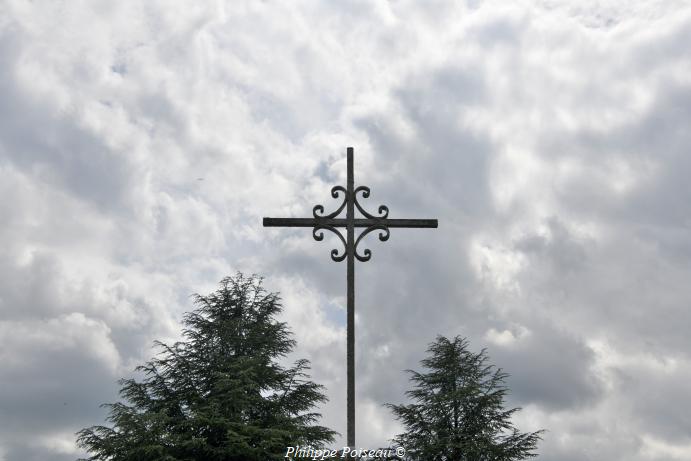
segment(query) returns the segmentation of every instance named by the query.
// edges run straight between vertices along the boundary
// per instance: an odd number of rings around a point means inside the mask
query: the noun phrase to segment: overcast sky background
[[[0,1],[0,461],[69,460],[81,455],[74,442],[74,431],[104,421],[100,403],[117,401],[117,381],[151,356],[153,339],[175,340],[192,293],[210,293],[221,278],[238,270],[266,276],[266,288],[283,293],[284,315],[299,340],[295,356],[312,359],[312,377],[329,388],[322,422],[345,435],[345,264],[329,260],[337,239],[315,242],[309,230],[263,229],[261,216],[309,216],[315,203],[334,210],[329,188],[345,182],[345,147],[355,146],[355,181],[373,189],[366,208],[389,205],[391,217],[439,218],[439,230],[393,230],[386,244],[370,236],[371,262],[357,265],[357,443],[365,447],[381,446],[400,429],[383,403],[404,401],[408,375],[437,334],[467,336],[474,351],[486,347],[493,362],[510,373],[511,405],[524,407],[515,421],[521,430],[548,429],[539,448],[542,461],[691,460],[691,303],[691,3],[678,1],[354,1],[340,2]]]

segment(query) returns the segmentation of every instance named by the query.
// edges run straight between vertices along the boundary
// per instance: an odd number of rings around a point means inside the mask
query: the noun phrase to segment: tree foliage
[[[95,426],[77,432],[77,443],[91,454],[90,460],[134,461],[163,460],[206,460],[242,461],[282,459],[288,445],[320,445],[333,440],[335,432],[315,424],[320,416],[312,408],[326,400],[322,387],[308,380],[309,361],[299,359],[292,367],[282,367],[276,360],[291,352],[295,345],[286,324],[274,319],[282,309],[277,293],[267,293],[262,287],[260,278],[237,275],[222,280],[217,291],[207,296],[194,295],[196,310],[184,315],[183,340],[172,345],[156,342],[161,351],[155,358],[136,369],[143,374],[143,380],[125,379],[120,381],[122,402],[103,405],[109,409],[108,421],[113,427]]]
[[[488,358],[484,349],[479,353],[469,352],[467,340],[457,336],[452,340],[439,336],[428,348],[429,356],[420,362],[426,370],[421,372],[409,370],[414,387],[405,394],[414,402],[407,405],[389,405],[397,419],[402,422],[406,431],[395,438],[394,443],[407,449],[407,459],[423,461],[502,461],[527,459],[536,456],[534,452],[542,431],[521,434],[512,424],[511,417],[519,408],[504,410],[504,399],[508,391],[503,382],[508,375],[488,363]]]

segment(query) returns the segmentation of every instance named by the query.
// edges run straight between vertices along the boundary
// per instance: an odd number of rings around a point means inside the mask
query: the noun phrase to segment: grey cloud
[[[4,102],[1,115],[3,122],[0,126],[0,151],[5,159],[39,180],[47,181],[67,190],[101,209],[108,209],[120,206],[127,195],[133,168],[126,159],[109,149],[99,137],[76,125],[74,121],[47,105],[33,101],[30,95],[22,94],[23,90],[15,84],[14,78],[9,71],[13,68],[10,63],[0,74],[0,97]],[[12,61],[5,50],[0,49],[5,56],[3,60]]]
[[[0,328],[0,336],[6,349],[12,351],[13,356],[2,354],[3,372],[0,380],[3,391],[0,397],[0,418],[3,422],[3,429],[0,441],[7,451],[5,455],[9,460],[25,456],[29,459],[38,459],[39,453],[49,451],[43,444],[56,432],[62,437],[75,432],[88,420],[95,421],[103,417],[103,411],[99,407],[104,395],[114,395],[116,391],[116,375],[108,359],[116,352],[107,339],[107,328],[105,324],[88,319],[80,314],[70,314],[45,321],[3,322]],[[29,444],[26,439],[29,433],[33,437]],[[55,453],[56,459],[66,459]]]
[[[300,6],[290,11],[275,5],[201,7],[192,11],[151,4],[144,11],[125,2],[108,10],[9,9],[12,22],[2,23],[0,162],[2,201],[0,292],[4,350],[0,416],[17,422],[0,443],[7,461],[62,457],[50,440],[73,443],[63,432],[101,422],[103,415],[96,404],[115,400],[115,379],[151,355],[150,340],[174,336],[181,311],[191,308],[187,295],[213,289],[219,278],[240,269],[265,275],[270,288],[284,288],[287,314],[300,338],[296,355],[312,358],[314,379],[328,385],[331,400],[322,410],[327,424],[344,433],[344,346],[336,337],[343,334],[345,267],[328,259],[337,239],[315,243],[307,229],[272,231],[261,228],[261,215],[309,215],[314,204],[333,205],[328,189],[343,179],[345,145],[356,146],[356,181],[373,189],[366,209],[388,204],[392,217],[436,217],[439,230],[393,230],[387,243],[368,238],[373,261],[357,265],[357,393],[360,404],[375,406],[359,412],[359,443],[379,445],[396,427],[383,403],[403,401],[408,384],[404,369],[417,368],[427,345],[438,334],[468,336],[474,350],[486,346],[493,361],[510,374],[511,402],[526,407],[531,423],[547,429],[541,460],[664,459],[665,449],[647,445],[646,433],[683,452],[688,423],[684,401],[689,356],[688,223],[688,90],[684,65],[688,15],[679,6],[652,3],[633,7],[615,4],[504,6],[440,2],[434,9],[403,2]],[[19,65],[46,61],[55,56],[44,70],[75,108],[60,113],[57,95],[19,77]],[[675,358],[678,369],[661,372],[631,364],[645,353],[662,363]],[[34,426],[42,443],[34,444],[20,434],[20,425]],[[511,332],[515,339],[502,344],[491,341],[490,330]],[[93,120],[106,129],[88,128],[80,114],[97,107]],[[43,337],[24,341],[15,334],[28,328]],[[310,328],[326,336],[318,347],[310,341]],[[61,17],[61,28],[48,27],[45,15]],[[78,41],[85,53],[61,54]]]
[[[629,365],[616,367],[614,376],[623,396],[628,396],[629,408],[637,423],[644,431],[669,442],[674,443],[688,444],[691,440],[691,420],[689,416],[691,408],[691,392],[688,388],[689,372],[687,362],[670,359],[657,359],[652,355],[640,357],[648,362],[655,360],[655,366],[643,361]]]
[[[522,406],[529,404],[537,404],[550,411],[562,411],[581,408],[595,404],[604,396],[604,383],[594,370],[595,355],[588,347],[564,331],[560,331],[552,326],[537,324],[527,338],[522,338],[505,347],[496,346],[490,348],[489,352],[494,362],[510,374],[507,384],[511,390],[512,401]]]

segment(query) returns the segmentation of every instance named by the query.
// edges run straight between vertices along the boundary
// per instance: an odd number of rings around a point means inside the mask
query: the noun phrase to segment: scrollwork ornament
[[[380,241],[388,241],[390,234],[389,228],[384,225],[374,225],[367,228],[359,235],[354,244],[354,255],[359,261],[363,262],[370,261],[372,253],[370,249],[364,249],[362,255],[358,251],[358,245],[363,238],[368,234],[376,230],[380,230],[378,237]]]
[[[347,190],[342,186],[334,186],[331,190],[331,194],[334,199],[337,199],[340,193],[342,192],[344,196],[343,201],[340,205],[334,212],[324,215],[324,206],[319,204],[314,206],[313,211],[313,216],[316,218],[325,218],[329,219],[334,218],[340,214],[346,206],[347,202]]]
[[[332,232],[339,237],[343,245],[343,250],[340,255],[337,248],[332,249],[330,253],[331,255],[331,259],[336,262],[341,262],[346,258],[347,254],[347,245],[346,240],[342,234],[333,226],[327,225],[320,225],[314,227],[312,232],[313,234],[313,238],[317,241],[322,241],[324,238],[324,229]]]
[[[354,191],[353,196],[354,203],[356,207],[361,214],[367,218],[372,219],[384,219],[388,217],[389,210],[387,206],[383,205],[379,205],[378,212],[379,216],[375,216],[364,210],[360,204],[357,199],[357,194],[362,191],[362,197],[366,199],[370,196],[370,188],[366,186],[358,186]]]

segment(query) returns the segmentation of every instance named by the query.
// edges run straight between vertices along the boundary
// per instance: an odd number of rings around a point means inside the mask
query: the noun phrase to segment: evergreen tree
[[[142,380],[122,379],[120,393],[125,402],[103,405],[109,409],[108,421],[113,427],[95,426],[78,431],[77,443],[91,454],[90,460],[134,461],[165,460],[244,461],[282,459],[288,445],[319,445],[333,441],[335,432],[315,424],[320,415],[311,410],[326,399],[321,386],[309,381],[307,360],[299,360],[290,368],[279,366],[277,359],[291,352],[295,345],[286,324],[274,319],[281,309],[278,294],[264,291],[259,278],[236,275],[222,280],[217,291],[207,296],[194,295],[196,309],[184,316],[183,341],[171,345],[155,342],[161,350],[156,358],[137,368],[143,375]]]
[[[409,370],[414,387],[405,394],[414,402],[407,405],[389,405],[398,420],[402,422],[406,431],[395,438],[394,443],[405,448],[407,452],[407,459],[418,461],[498,461],[519,460],[537,456],[534,452],[542,431],[521,434],[512,424],[511,417],[519,408],[504,410],[504,399],[508,391],[504,384],[507,374],[489,364],[485,349],[476,354],[469,351],[467,340],[457,336],[452,341],[440,335],[428,348],[429,356],[420,362],[426,370],[422,373]]]

